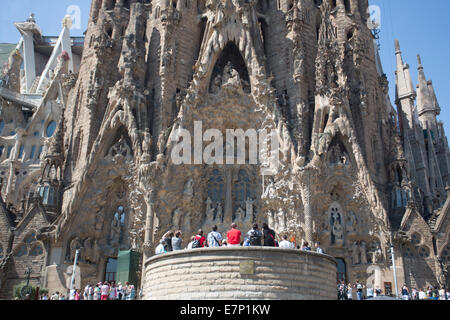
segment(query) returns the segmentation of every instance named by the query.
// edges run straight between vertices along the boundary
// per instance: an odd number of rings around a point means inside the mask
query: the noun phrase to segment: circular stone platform
[[[143,300],[242,300],[263,299],[286,300],[335,300],[337,296],[336,287],[336,260],[332,257],[311,252],[276,248],[258,247],[228,247],[224,248],[209,248],[179,251],[167,254],[152,257],[145,262],[144,271]]]

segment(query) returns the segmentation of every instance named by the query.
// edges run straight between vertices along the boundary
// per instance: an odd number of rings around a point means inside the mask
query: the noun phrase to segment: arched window
[[[25,146],[21,145],[19,151],[19,159],[22,159],[24,155],[24,147]]]
[[[223,201],[225,193],[224,184],[224,180],[220,171],[216,169],[212,171],[208,184],[208,196],[214,203],[218,203]]]
[[[419,249],[419,256],[423,258],[428,258],[430,255],[430,249],[429,251],[428,247],[424,246]]]
[[[414,245],[419,245],[421,242],[421,238],[419,234],[415,233],[411,236],[411,243]]]
[[[36,146],[32,146],[30,156],[29,158],[30,160],[34,159],[36,152]]]
[[[238,174],[238,178],[234,186],[234,212],[236,212],[237,211],[239,207],[244,208],[246,207],[245,203],[248,199],[252,199],[254,198],[252,192],[251,185],[248,173],[244,170],[240,170]]]
[[[56,123],[55,121],[51,121],[47,126],[46,131],[46,136],[48,137],[52,137],[54,134],[56,130]]]
[[[36,234],[34,231],[30,233],[30,234],[25,237],[24,242],[24,243],[29,244],[31,244],[35,242],[36,240]]]
[[[5,124],[4,120],[0,120],[0,136],[2,134],[5,126]]]
[[[37,244],[33,246],[29,253],[30,256],[37,257],[43,255],[44,251],[41,245],[39,244]]]
[[[18,257],[22,257],[26,255],[27,255],[28,251],[28,249],[26,245],[22,244],[23,245],[20,245],[19,249],[17,249],[15,254],[14,256]]]

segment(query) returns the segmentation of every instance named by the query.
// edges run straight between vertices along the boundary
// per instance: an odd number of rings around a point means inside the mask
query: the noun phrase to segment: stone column
[[[30,93],[31,88],[34,80],[35,80],[36,76],[35,58],[34,51],[34,39],[32,31],[27,31],[22,34],[23,40],[23,47],[24,65],[26,82],[26,86],[25,93]]]
[[[313,241],[313,216],[311,204],[311,181],[316,172],[316,168],[310,166],[303,168],[300,172],[300,181],[302,192],[302,199],[304,207],[305,239],[311,245]]]
[[[153,241],[154,213],[153,207],[154,203],[154,197],[155,191],[151,189],[144,194],[144,199],[146,203],[147,209],[146,218],[145,235],[143,255],[144,263],[152,255],[151,251],[154,245]]]

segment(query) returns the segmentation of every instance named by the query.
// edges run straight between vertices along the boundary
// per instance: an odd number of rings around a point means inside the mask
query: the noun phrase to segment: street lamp
[[[399,298],[398,293],[397,275],[396,271],[395,260],[394,250],[394,246],[391,242],[390,246],[390,250],[389,250],[391,254],[392,264],[393,271],[394,277],[394,281],[396,297],[397,299]]]
[[[80,254],[80,249],[76,249],[76,253],[75,254],[73,270],[72,275],[71,283],[70,288],[70,292],[74,291],[73,290],[74,284],[75,283],[76,267],[78,262],[79,252]]]

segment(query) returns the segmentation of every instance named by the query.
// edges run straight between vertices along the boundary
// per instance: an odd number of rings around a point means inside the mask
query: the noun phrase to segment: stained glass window
[[[225,191],[224,186],[224,180],[220,171],[216,169],[211,174],[208,184],[208,197],[214,202],[221,202],[224,198]]]
[[[56,123],[55,121],[51,121],[48,125],[46,129],[46,136],[48,137],[52,137],[55,132],[56,128]]]
[[[30,251],[29,255],[32,256],[41,256],[44,252],[42,246],[39,244],[38,244],[34,246]]]
[[[238,178],[235,184],[234,189],[234,202],[235,206],[234,210],[237,210],[240,205],[241,208],[245,208],[245,202],[250,198],[254,199],[252,192],[251,185],[248,173],[244,170],[240,170],[238,174]]]

